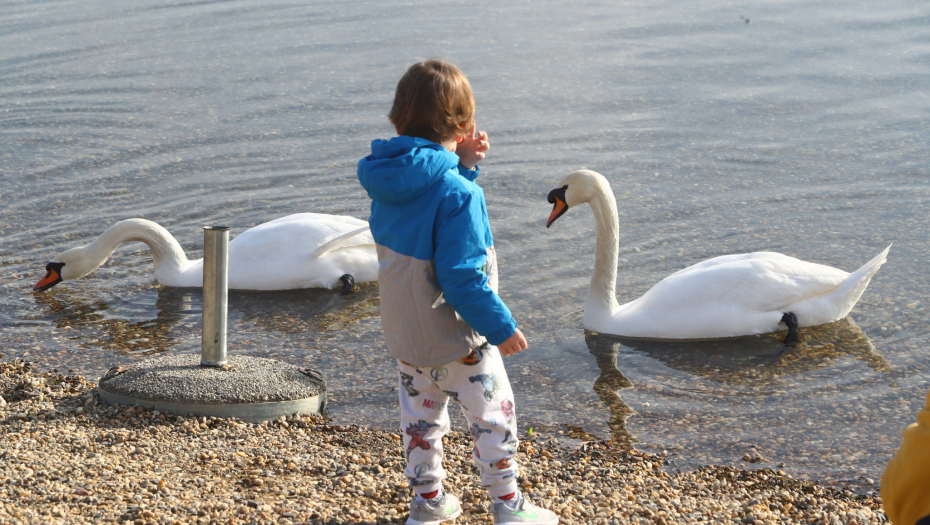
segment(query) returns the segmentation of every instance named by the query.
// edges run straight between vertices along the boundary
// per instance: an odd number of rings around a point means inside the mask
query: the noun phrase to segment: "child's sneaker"
[[[538,507],[525,498],[519,491],[516,497],[518,500],[511,505],[502,502],[492,504],[492,514],[495,525],[556,525],[559,520],[555,513],[549,510]]]
[[[410,513],[405,525],[437,525],[444,521],[453,520],[461,514],[461,507],[458,498],[445,492],[442,497],[434,507],[428,500],[413,499],[410,504]]]

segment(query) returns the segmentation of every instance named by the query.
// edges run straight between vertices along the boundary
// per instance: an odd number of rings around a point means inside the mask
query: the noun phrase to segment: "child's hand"
[[[514,333],[506,340],[498,346],[498,348],[502,355],[506,357],[520,352],[528,347],[527,341],[520,330],[516,329]]]
[[[457,138],[455,152],[460,158],[460,164],[469,169],[473,169],[480,161],[485,159],[485,154],[490,148],[487,132],[482,131],[476,132],[476,124],[473,120],[473,124],[465,136]]]

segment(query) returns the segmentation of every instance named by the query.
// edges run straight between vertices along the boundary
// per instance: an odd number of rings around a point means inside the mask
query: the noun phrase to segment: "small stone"
[[[376,492],[374,488],[369,487],[364,490],[364,492],[365,496],[371,498]]]

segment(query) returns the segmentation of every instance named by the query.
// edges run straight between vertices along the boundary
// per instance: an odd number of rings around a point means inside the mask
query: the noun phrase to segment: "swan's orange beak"
[[[557,219],[567,211],[568,209],[566,193],[568,189],[568,185],[562,186],[564,187],[554,189],[550,192],[547,198],[548,202],[553,204],[553,209],[546,224],[547,228]]]
[[[561,200],[555,199],[552,211],[547,221],[546,226],[547,228],[568,209],[567,204]]]
[[[47,264],[46,268],[47,272],[45,276],[33,287],[34,291],[44,291],[54,286],[62,281],[61,275],[61,270],[65,263],[52,262]]]

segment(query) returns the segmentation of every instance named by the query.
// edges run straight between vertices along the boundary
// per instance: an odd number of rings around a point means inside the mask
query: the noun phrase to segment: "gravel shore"
[[[331,425],[323,418],[311,416],[283,418],[270,423],[248,424],[228,419],[188,418],[128,407],[111,407],[100,403],[94,384],[81,377],[39,371],[32,364],[18,360],[0,363],[0,524],[53,523],[207,524],[264,523],[404,523],[411,492],[402,472],[401,436],[397,433]],[[711,465],[691,472],[677,472],[670,457],[647,454],[597,441],[567,444],[546,434],[524,434],[520,447],[521,487],[536,503],[559,512],[565,524],[769,523],[858,524],[887,522],[879,499],[796,480],[769,469],[749,471]],[[486,494],[479,488],[468,433],[452,432],[446,439],[446,489],[462,498],[465,511],[456,523],[491,523]]]

